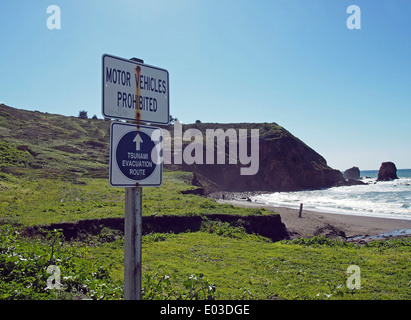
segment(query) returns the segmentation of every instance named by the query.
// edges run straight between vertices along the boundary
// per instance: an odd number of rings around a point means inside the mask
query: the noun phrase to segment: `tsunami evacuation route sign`
[[[162,132],[160,128],[139,125],[137,130],[136,124],[120,123],[114,122],[111,124],[110,137],[110,150],[109,181],[111,186],[116,187],[136,187],[137,182],[139,187],[148,186],[160,186],[162,183],[162,161],[161,157],[162,147]]]

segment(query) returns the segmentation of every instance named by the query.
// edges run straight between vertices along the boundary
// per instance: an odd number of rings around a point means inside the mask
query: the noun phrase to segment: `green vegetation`
[[[208,276],[211,282],[217,284],[216,297],[224,299],[271,299],[275,298],[286,299],[410,299],[411,276],[409,255],[411,243],[410,239],[395,242],[392,246],[379,245],[363,246],[336,246],[319,243],[313,246],[282,242],[272,243],[250,238],[238,239],[199,232],[195,233],[181,234],[166,241],[151,243],[146,246],[145,269],[150,272],[161,260],[165,268],[182,275],[194,269]],[[354,264],[361,268],[361,290],[349,290],[346,285],[347,275],[347,267]]]
[[[13,145],[4,141],[0,141],[0,169],[10,166],[14,166],[14,165],[23,167],[27,167],[33,158],[31,154],[27,151],[21,148],[19,149]]]
[[[267,238],[253,234],[251,235],[247,233],[245,228],[241,225],[232,225],[227,222],[215,221],[211,221],[206,218],[202,221],[201,231],[213,234],[219,235],[219,236],[232,238],[241,239],[260,241],[264,241],[269,242]]]
[[[320,237],[272,243],[267,239],[260,236],[248,234],[242,226],[206,219],[207,213],[226,213],[242,215],[269,214],[269,212],[218,204],[210,199],[190,194],[183,195],[180,191],[195,187],[189,185],[193,174],[182,172],[167,172],[164,176],[164,185],[160,188],[144,188],[144,214],[199,214],[205,217],[200,231],[177,234],[155,233],[143,236],[143,276],[144,298],[149,299],[369,299],[410,299],[411,278],[410,257],[411,239],[372,242],[366,245],[356,245]],[[121,232],[106,227],[97,235],[65,242],[58,230],[30,237],[24,235],[24,226],[49,224],[55,222],[108,217],[122,217],[124,209],[124,189],[109,187],[105,179],[84,178],[76,183],[59,179],[30,178],[26,179],[9,174],[0,173],[0,210],[2,222],[8,222],[0,228],[0,285],[1,299],[121,299],[123,294],[123,261],[124,240]],[[61,269],[62,290],[46,290],[48,277],[47,266],[55,264]],[[347,267],[353,264],[361,267],[361,290],[347,289]]]
[[[10,225],[2,225],[0,229],[0,299],[4,300],[25,299],[35,300],[52,299],[76,300],[85,299],[122,299],[124,285],[120,280],[112,280],[109,273],[110,265],[101,263],[95,264],[93,248],[87,247],[78,242],[64,243],[61,233],[57,230],[45,234],[45,238],[28,239],[20,236],[20,230]],[[210,284],[203,274],[191,274],[183,282],[182,289],[175,291],[174,276],[153,274],[146,273],[144,277],[143,286],[143,299],[214,299],[215,284]],[[59,277],[48,271],[50,266],[57,266],[60,272]],[[121,241],[117,241],[118,252],[122,246]]]
[[[224,225],[226,232],[219,236],[217,232],[202,231],[177,234],[152,234],[143,237],[143,298],[148,299],[410,299],[411,274],[410,267],[410,255],[411,239],[393,240],[362,245],[348,244],[320,237],[295,241],[284,241],[273,243],[261,238],[245,234],[233,237]],[[123,294],[122,276],[123,268],[123,237],[119,234],[112,234],[109,238],[106,233],[95,237],[94,241],[78,241],[64,242],[58,230],[27,239],[19,228],[4,224],[0,229],[0,299],[121,299]],[[347,289],[346,282],[348,277],[346,270],[352,263],[361,267],[361,289]],[[57,265],[61,270],[61,289],[45,289],[50,275],[46,271],[48,265]],[[232,233],[242,233],[234,227]]]
[[[74,181],[81,176],[108,177],[109,131],[109,122],[102,120],[82,119],[44,113],[18,110],[0,104],[0,139],[9,148],[8,154],[16,149],[26,152],[31,156],[24,166],[9,166],[10,162],[4,162],[1,154],[5,152],[0,151],[0,168],[7,166],[6,171],[21,176],[32,176],[58,178]]]
[[[99,299],[121,297],[120,284],[112,281],[105,266],[99,266],[87,259],[89,252],[88,248],[76,246],[75,244],[63,245],[61,236],[58,231],[47,234],[46,239],[22,239],[18,229],[9,225],[2,225],[0,229],[0,299],[32,299],[36,300],[45,299]],[[52,289],[47,282],[51,275],[46,268],[51,265],[57,265],[61,272],[60,282],[63,290]]]
[[[97,234],[90,234],[68,241],[63,238],[61,230],[42,231],[30,236],[26,231],[28,226],[43,226],[56,223],[124,216],[124,188],[111,188],[107,180],[109,121],[82,119],[18,110],[0,104],[0,299],[123,299],[124,238],[121,231],[105,227]],[[238,215],[240,221],[245,216],[275,214],[268,210],[236,207],[227,204],[223,205],[205,197],[181,192],[197,188],[192,185],[193,173],[165,170],[162,187],[143,189],[143,215],[165,215],[202,216],[201,231],[176,234],[166,233],[154,233],[143,236],[143,299],[411,299],[411,238],[385,241],[376,241],[363,245],[356,245],[321,237],[275,242],[260,236],[247,233],[242,224],[234,225],[225,222],[208,220],[207,215],[216,213]],[[247,129],[260,128],[260,135],[267,139],[276,139],[289,133],[281,127],[274,124],[247,124]],[[348,276],[347,267],[356,264],[361,270],[361,289],[348,289],[346,283]],[[60,271],[62,289],[48,289],[51,273],[47,271],[50,266],[57,266]],[[197,123],[190,126],[204,129],[206,124]]]
[[[52,179],[38,178],[34,176],[22,177],[0,172],[0,221],[17,223],[27,226],[67,222],[74,222],[79,220],[118,217],[124,217],[124,188],[113,188],[109,186],[107,179],[82,178],[73,182],[60,179]],[[192,173],[182,172],[165,172],[163,180],[163,186],[159,188],[143,188],[143,215],[204,215],[214,213],[242,215],[254,215],[269,214],[268,210],[249,208],[238,208],[228,204],[218,204],[214,200],[196,195],[180,193],[182,191],[197,188],[188,183],[192,180]]]
[[[356,245],[320,237],[272,243],[268,239],[247,233],[242,225],[232,225],[218,221],[211,221],[206,218],[207,213],[225,213],[243,215],[270,214],[269,212],[218,204],[210,199],[180,192],[194,187],[189,184],[193,174],[184,172],[166,172],[162,188],[144,188],[144,214],[199,214],[205,217],[200,231],[177,234],[155,233],[143,236],[143,297],[149,299],[410,299],[411,278],[410,257],[411,239],[372,242],[366,245]],[[4,225],[0,227],[0,299],[123,299],[123,261],[124,240],[121,232],[106,227],[97,235],[64,241],[59,230],[29,237],[24,232],[24,226],[43,225],[58,222],[107,217],[122,217],[124,209],[124,190],[120,188],[111,188],[105,179],[84,178],[77,182],[61,180],[30,177],[26,179],[6,173],[0,173],[0,214]],[[50,274],[46,272],[49,265],[57,265],[61,270],[62,290],[45,290]],[[348,265],[354,265],[361,267],[361,289],[348,289],[346,285]]]

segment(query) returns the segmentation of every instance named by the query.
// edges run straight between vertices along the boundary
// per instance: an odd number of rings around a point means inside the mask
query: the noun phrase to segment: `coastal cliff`
[[[308,189],[317,189],[331,187],[345,180],[341,172],[328,166],[324,158],[284,128],[275,123],[252,124],[248,123],[228,124],[200,123],[202,124],[184,125],[183,130],[194,128],[205,134],[207,129],[219,128],[225,131],[231,128],[248,130],[248,150],[250,150],[250,133],[252,129],[259,129],[259,146],[258,150],[259,171],[254,175],[241,175],[241,168],[245,167],[238,161],[236,165],[226,163],[210,165],[204,164],[181,165],[176,167],[186,171],[191,171],[195,173],[195,182],[204,189],[207,194],[218,192],[267,191],[294,191]],[[226,158],[228,158],[229,146],[226,142]],[[184,143],[183,148],[187,147],[190,143]],[[203,153],[207,153],[204,148]]]
[[[275,123],[197,123],[182,126],[182,133],[193,128],[199,135],[204,159],[203,164],[172,163],[163,165],[166,170],[181,170],[193,172],[195,177],[193,182],[202,188],[206,194],[217,192],[256,191],[287,191],[326,188],[345,180],[341,172],[330,168],[324,158],[284,128]],[[22,110],[0,104],[0,137],[2,144],[0,151],[0,170],[22,176],[29,169],[37,175],[44,177],[58,177],[74,181],[83,176],[102,178],[108,177],[110,121],[95,119],[83,119],[39,112]],[[251,151],[250,136],[251,130],[258,130],[258,171],[251,175],[242,175],[240,170],[250,166],[238,158],[236,164],[229,164],[229,143],[226,138],[224,152],[225,164],[206,164],[206,140],[207,129],[225,131],[232,128],[237,133],[241,130],[247,131],[247,154]],[[176,137],[173,124],[163,128],[169,132],[174,155]],[[182,153],[191,145],[191,141],[182,141]]]

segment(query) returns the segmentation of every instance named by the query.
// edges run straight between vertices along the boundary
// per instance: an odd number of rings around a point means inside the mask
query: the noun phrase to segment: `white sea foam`
[[[364,185],[337,187],[320,190],[292,192],[279,192],[261,195],[252,197],[252,200],[274,206],[297,208],[303,203],[303,208],[307,210],[320,211],[333,213],[357,215],[364,215],[378,217],[406,219],[411,219],[411,178],[407,177],[392,181],[382,182],[376,182],[376,178],[367,178],[362,180],[369,185]]]

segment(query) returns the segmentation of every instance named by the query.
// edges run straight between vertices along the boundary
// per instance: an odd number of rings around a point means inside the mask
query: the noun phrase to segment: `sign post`
[[[124,254],[124,300],[142,300],[142,287],[141,283],[142,273],[142,186],[160,186],[162,182],[162,132],[160,128],[146,126],[142,123],[169,124],[169,79],[167,70],[145,65],[142,60],[133,58],[129,60],[104,54],[102,58],[102,113],[107,118],[130,120],[134,123],[112,122],[110,129],[110,159],[109,182],[112,187],[125,187]]]
[[[142,257],[142,187],[127,187],[125,190],[125,211],[124,234],[125,247],[124,248],[124,300],[141,300],[141,281],[142,275],[141,271]]]

